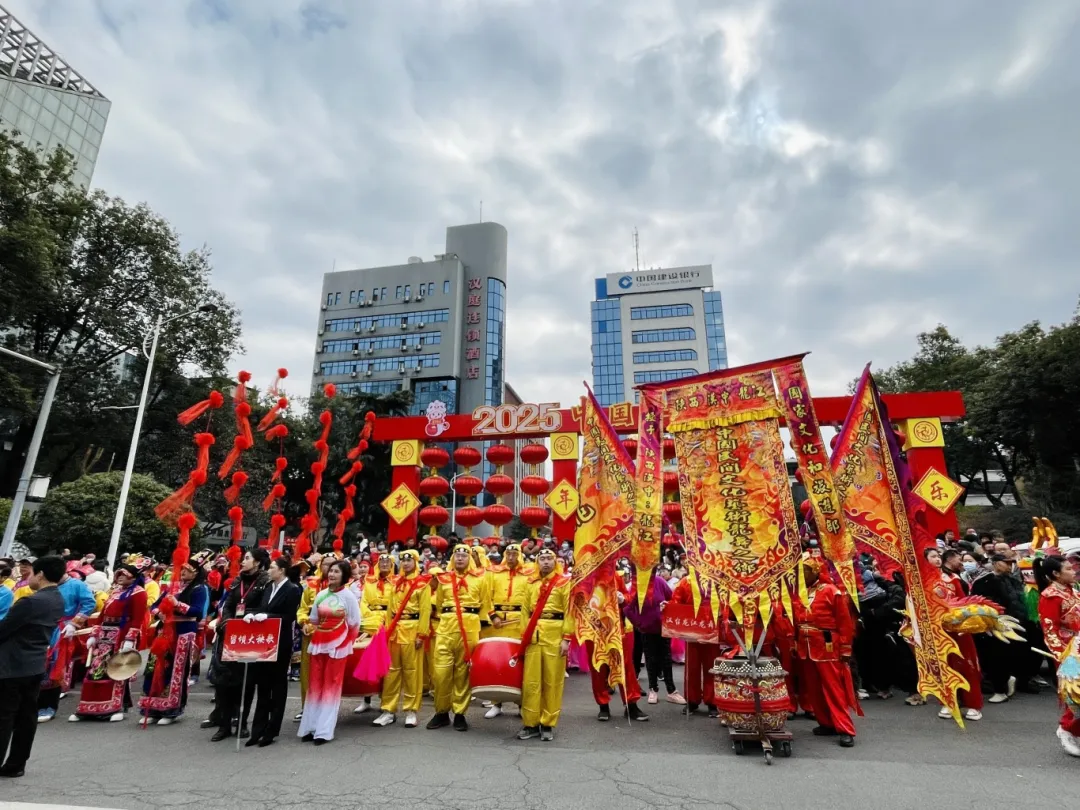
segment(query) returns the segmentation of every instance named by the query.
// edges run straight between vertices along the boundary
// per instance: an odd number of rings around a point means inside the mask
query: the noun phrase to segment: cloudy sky
[[[94,184],[133,201],[145,200],[175,224],[187,245],[213,248],[216,284],[242,308],[247,355],[234,363],[265,379],[282,363],[295,370],[294,390],[305,390],[312,362],[322,273],[336,267],[385,265],[442,252],[445,226],[477,221],[478,210],[509,228],[508,379],[526,400],[574,401],[590,374],[589,311],[593,277],[633,266],[632,228],[640,230],[644,265],[711,264],[724,298],[731,361],[741,363],[808,350],[811,385],[817,394],[840,393],[867,360],[881,367],[913,354],[916,333],[943,321],[967,342],[985,342],[1034,318],[1057,323],[1071,316],[1080,289],[1077,136],[1080,131],[1080,4],[1072,0],[804,0],[745,2],[673,0],[1,0],[113,101]]]

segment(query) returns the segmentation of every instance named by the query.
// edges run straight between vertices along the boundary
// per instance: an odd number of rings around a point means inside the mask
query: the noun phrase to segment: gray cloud
[[[590,370],[588,311],[593,277],[632,265],[631,228],[638,226],[647,265],[712,263],[724,297],[731,359],[738,363],[807,350],[813,390],[838,394],[868,359],[882,367],[913,353],[915,333],[942,320],[967,341],[984,341],[1034,318],[1055,322],[1068,317],[1078,296],[1076,211],[1080,169],[1072,154],[1080,119],[1077,101],[1079,7],[1068,0],[1027,2],[660,2],[316,2],[269,0],[261,3],[7,0],[8,6],[109,96],[114,104],[95,180],[113,193],[148,201],[179,228],[187,244],[213,247],[217,283],[242,307],[248,355],[236,363],[265,378],[282,363],[294,369],[293,391],[305,391],[313,350],[320,275],[332,267],[381,265],[440,251],[445,226],[475,220],[479,207],[510,230],[509,380],[526,399],[575,401]]]

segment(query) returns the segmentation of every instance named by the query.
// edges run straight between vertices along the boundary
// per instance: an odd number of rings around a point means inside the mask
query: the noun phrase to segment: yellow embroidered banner
[[[604,411],[589,389],[582,413],[583,452],[578,474],[578,505],[575,538],[570,611],[574,617],[579,643],[592,642],[592,664],[599,672],[604,665],[609,666],[608,681],[611,686],[625,685],[625,664],[622,650],[623,622],[617,596],[620,589],[615,564],[617,557],[627,552],[633,523],[635,491],[631,460],[608,421]]]
[[[840,431],[830,465],[842,505],[847,529],[858,549],[872,554],[878,561],[881,574],[890,579],[902,572],[908,595],[907,612],[910,625],[910,638],[918,667],[918,690],[923,696],[932,695],[948,707],[959,724],[963,726],[956,692],[968,688],[968,681],[948,665],[948,655],[960,655],[957,643],[943,628],[943,619],[949,608],[938,588],[941,573],[924,558],[923,549],[931,546],[934,540],[910,517],[926,506],[910,491],[911,477],[867,366],[858,385],[849,413]]]
[[[659,564],[661,545],[663,484],[662,397],[659,393],[643,391],[639,412],[639,435],[636,476],[636,495],[630,559],[636,571],[636,590],[639,606],[643,606],[654,568]]]

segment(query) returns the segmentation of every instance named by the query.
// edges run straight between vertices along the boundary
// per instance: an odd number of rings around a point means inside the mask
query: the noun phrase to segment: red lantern
[[[460,446],[455,449],[453,457],[456,464],[467,469],[479,464],[481,460],[481,453],[477,448],[470,446]]]
[[[664,503],[662,506],[663,514],[673,526],[674,525],[681,523],[682,515],[680,502],[676,500]]]
[[[796,467],[794,473],[794,477],[797,483],[801,485],[803,484],[803,473],[801,468]]]
[[[663,456],[664,460],[669,460],[675,458],[676,454],[675,443],[673,439],[664,439],[662,444]]]
[[[447,551],[448,545],[448,541],[444,538],[438,535],[432,535],[427,538],[428,545],[435,551],[442,552]]]
[[[497,527],[503,526],[510,522],[514,516],[512,510],[504,504],[493,504],[484,508],[483,512],[485,521],[491,525]]]
[[[512,463],[515,457],[513,448],[504,444],[495,444],[488,448],[486,454],[487,461],[493,465],[500,466]]]
[[[805,499],[800,505],[800,509],[804,519],[808,519],[811,514],[812,510],[812,505],[809,499]]]
[[[547,479],[540,476],[531,475],[523,477],[518,485],[521,492],[527,495],[539,497],[545,495],[549,491],[550,485]]]
[[[459,475],[454,481],[454,489],[457,494],[469,498],[474,497],[480,493],[483,489],[483,483],[481,479],[472,475]]]
[[[632,459],[636,458],[638,446],[638,443],[636,439],[631,438],[623,441],[622,443],[628,454]]]
[[[538,443],[530,443],[521,448],[519,455],[523,462],[530,465],[539,465],[544,463],[548,458],[549,454],[546,446]]]
[[[418,521],[422,525],[434,528],[445,524],[449,519],[449,513],[444,507],[436,505],[431,505],[421,508],[418,514]]]
[[[501,539],[500,537],[496,536],[489,536],[489,537],[482,539],[481,542],[485,547],[492,547],[498,545]]]
[[[420,495],[427,498],[441,497],[447,495],[450,487],[449,482],[444,478],[440,476],[429,476],[420,482],[418,490]]]
[[[840,433],[835,433],[830,440],[830,449],[835,449],[835,448],[839,440]]]
[[[426,446],[421,453],[421,462],[426,466],[434,468],[441,468],[449,463],[449,454],[444,448],[437,446]]]
[[[488,477],[484,487],[487,492],[496,496],[503,496],[513,492],[514,486],[514,480],[505,474],[497,473]]]
[[[484,510],[476,506],[469,505],[457,509],[455,515],[455,522],[469,530],[478,525],[484,521]]]
[[[678,536],[670,532],[664,534],[662,541],[662,545],[665,547],[676,547],[680,545]]]
[[[665,494],[671,494],[677,492],[679,489],[679,483],[678,474],[673,471],[665,471],[663,474],[663,490]]]
[[[535,535],[536,530],[545,526],[549,519],[549,509],[539,506],[529,506],[523,508],[519,514],[519,518],[523,524],[533,529]]]

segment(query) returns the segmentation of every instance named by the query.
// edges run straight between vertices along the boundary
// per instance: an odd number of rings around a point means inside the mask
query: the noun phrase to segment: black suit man
[[[288,558],[280,557],[271,562],[269,569],[270,583],[266,588],[254,619],[279,618],[281,622],[277,660],[269,663],[251,665],[251,673],[255,678],[257,693],[256,706],[249,740],[246,745],[264,747],[272,744],[280,731],[285,710],[288,691],[288,675],[292,654],[293,629],[302,594],[300,587],[287,579]]]
[[[61,557],[42,557],[34,562],[28,584],[35,593],[16,602],[0,624],[0,760],[7,759],[0,769],[0,777],[22,777],[30,754],[37,727],[37,698],[46,668],[48,647],[64,611],[64,599],[56,587],[65,574],[65,563]]]

